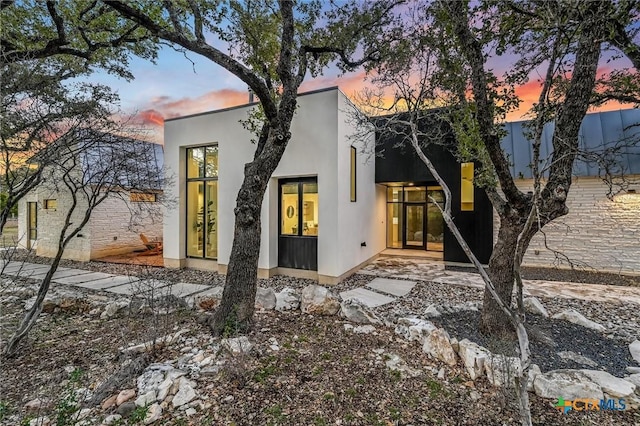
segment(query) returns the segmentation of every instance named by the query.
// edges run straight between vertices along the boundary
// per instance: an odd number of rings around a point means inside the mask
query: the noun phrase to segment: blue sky
[[[159,53],[156,64],[135,57],[131,58],[130,69],[134,76],[134,80],[128,81],[100,72],[93,73],[89,80],[110,86],[119,93],[122,110],[127,114],[134,114],[145,124],[151,128],[153,141],[162,142],[162,124],[164,119],[218,109],[247,103],[248,99],[247,87],[237,78],[209,60],[193,53],[188,53],[189,60],[181,53],[164,46]],[[364,71],[358,71],[339,77],[336,68],[328,68],[323,76],[304,82],[301,91],[305,91],[338,85],[347,96],[352,95],[363,87]],[[511,115],[508,119],[515,120],[521,119],[526,110],[537,98],[539,91],[539,84],[533,75],[531,81],[519,90],[519,94],[523,100],[521,111]],[[504,57],[491,60],[490,66],[498,75],[511,65],[513,58]],[[624,67],[631,64],[625,59],[620,59],[607,65],[603,59],[601,70]],[[621,105],[607,105],[606,110],[621,108]]]

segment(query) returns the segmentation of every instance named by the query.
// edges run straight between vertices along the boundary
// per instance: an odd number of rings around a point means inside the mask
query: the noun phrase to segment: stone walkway
[[[131,295],[153,291],[164,296],[173,295],[177,297],[186,297],[212,290],[212,286],[190,283],[178,283],[170,286],[167,282],[152,280],[141,280],[137,277],[121,275],[117,275],[78,269],[59,267],[52,279],[53,283],[64,285],[80,287],[91,290],[96,290],[108,292],[120,295]],[[41,279],[45,277],[49,269],[49,265],[17,262],[8,262],[4,268],[3,274],[34,279]]]
[[[410,292],[418,281],[426,280],[446,285],[460,285],[478,288],[483,288],[484,284],[479,274],[445,270],[444,263],[427,259],[388,257],[382,256],[363,268],[357,273],[375,276],[366,286],[339,293],[342,299],[355,298],[371,308],[388,304]],[[81,287],[86,289],[104,291],[121,295],[131,295],[143,292],[156,291],[161,294],[182,297],[213,291],[211,286],[185,282],[172,285],[163,281],[141,280],[136,277],[60,267],[53,276],[53,282],[58,284]],[[558,297],[591,301],[620,303],[621,301],[640,304],[640,288],[619,286],[536,280],[524,280],[525,294],[538,297]],[[48,271],[49,265],[15,262],[9,262],[4,269],[4,274],[42,280]]]
[[[382,256],[362,269],[357,273],[372,275],[378,277],[391,277],[402,280],[425,280],[448,285],[460,285],[478,288],[484,288],[484,283],[479,274],[474,273],[445,270],[443,263],[426,259],[387,257]],[[618,286],[599,284],[588,284],[556,281],[534,280],[523,280],[525,295],[540,297],[557,297],[590,301],[620,303],[621,301],[640,304],[640,288],[636,287]]]

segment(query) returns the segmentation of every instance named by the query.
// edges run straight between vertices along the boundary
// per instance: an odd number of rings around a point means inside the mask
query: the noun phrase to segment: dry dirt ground
[[[513,391],[492,388],[483,380],[472,382],[459,366],[452,368],[427,358],[415,342],[409,343],[399,338],[392,329],[378,326],[373,334],[355,334],[344,327],[345,322],[337,317],[318,317],[305,314],[268,312],[257,314],[255,326],[248,337],[255,347],[246,355],[237,356],[227,361],[217,375],[196,377],[198,393],[206,408],[199,407],[196,413],[188,416],[182,411],[165,410],[163,417],[154,424],[177,425],[506,425],[519,424]],[[126,360],[119,349],[185,328],[188,344],[174,345],[152,353],[152,362],[175,360],[189,347],[214,348],[217,341],[197,320],[198,312],[180,308],[167,314],[138,313],[126,310],[111,319],[100,319],[99,312],[90,313],[90,307],[79,304],[60,311],[43,314],[22,347],[18,357],[2,360],[0,375],[0,423],[7,425],[28,425],[32,418],[45,415],[62,425],[69,417],[69,393],[82,387],[91,391],[120,368]],[[629,412],[571,412],[565,415],[554,409],[552,401],[531,396],[534,425],[640,425],[640,414]],[[3,341],[23,311],[23,302],[31,295],[29,291],[19,290],[9,303],[3,303],[1,315]],[[397,354],[421,374],[416,377],[407,377],[386,367],[384,361]],[[104,410],[97,406],[84,424],[100,424],[115,408]],[[49,402],[37,412],[27,413],[23,405],[36,397]],[[120,420],[118,424],[144,424],[138,410]],[[120,388],[135,388],[135,376]],[[274,338],[280,350],[272,350]],[[444,368],[444,379],[436,376]]]

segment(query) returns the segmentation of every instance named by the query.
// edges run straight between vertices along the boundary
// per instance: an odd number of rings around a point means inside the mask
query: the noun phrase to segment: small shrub
[[[1,401],[0,402],[0,421],[1,421],[7,416],[10,414],[10,407],[7,402]]]
[[[79,410],[76,389],[83,374],[81,369],[76,369],[70,373],[69,382],[62,394],[61,398],[56,405],[55,410],[56,426],[74,426],[77,420],[76,415]]]
[[[138,406],[131,412],[129,416],[129,420],[132,424],[136,424],[144,421],[148,413],[148,407],[146,406]]]

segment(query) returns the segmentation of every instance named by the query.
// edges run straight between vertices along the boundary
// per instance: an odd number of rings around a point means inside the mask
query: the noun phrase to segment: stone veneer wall
[[[161,208],[158,203],[142,203],[130,202],[128,191],[117,195],[111,196],[101,203],[99,207],[94,210],[90,223],[91,245],[91,259],[107,256],[131,252],[137,249],[145,249],[139,236],[142,232],[150,240],[161,240],[163,229]]]
[[[548,247],[565,255],[578,266],[586,266],[598,270],[629,274],[640,274],[640,194],[619,194],[611,200],[606,197],[607,188],[600,178],[582,177],[574,179],[568,198],[569,214],[554,221],[543,228]],[[543,233],[538,233],[532,241],[525,256],[523,264],[530,266],[558,266],[564,268],[571,267],[566,260],[557,258],[554,253],[545,247]],[[530,179],[516,180],[517,187],[523,191],[531,190],[534,182]],[[494,212],[494,238],[497,238],[499,221],[498,216]]]
[[[47,257],[55,256],[57,249],[60,230],[64,222],[68,207],[72,201],[70,194],[66,191],[57,191],[43,185],[32,191],[19,202],[19,243],[20,247],[26,247],[27,217],[27,202],[37,202],[37,237],[35,249],[37,255]],[[90,231],[89,226],[85,226],[79,234],[70,241],[65,250],[64,258],[75,260],[86,261],[90,259]],[[79,204],[71,218],[71,223],[79,223],[82,219],[82,200],[79,200]],[[44,203],[45,199],[55,199],[57,203],[57,209],[44,209]]]
[[[139,236],[140,231],[152,240],[162,238],[162,216],[155,214],[152,221],[148,213],[137,212],[136,203],[128,202],[128,193],[121,193],[122,197],[111,196],[94,209],[91,219],[78,235],[72,239],[65,250],[63,258],[72,260],[85,261],[105,256],[125,253],[144,248]],[[19,204],[19,246],[26,248],[26,203],[37,201],[38,236],[36,246],[36,255],[52,258],[56,254],[59,234],[67,212],[67,208],[71,203],[71,195],[66,191],[56,191],[41,187],[27,195]],[[72,218],[72,223],[79,223],[82,219],[85,210],[80,204]],[[57,199],[57,209],[44,209],[44,199]],[[79,200],[82,205],[82,196]]]

